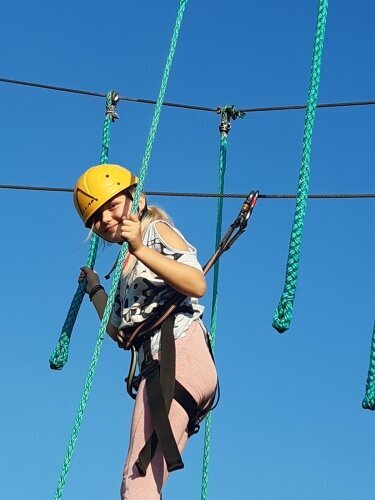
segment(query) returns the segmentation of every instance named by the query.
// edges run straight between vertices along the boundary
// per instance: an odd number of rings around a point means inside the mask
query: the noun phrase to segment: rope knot
[[[293,306],[294,296],[284,292],[281,297],[280,301],[273,319],[272,327],[280,333],[283,333],[288,330],[290,325],[293,313]]]

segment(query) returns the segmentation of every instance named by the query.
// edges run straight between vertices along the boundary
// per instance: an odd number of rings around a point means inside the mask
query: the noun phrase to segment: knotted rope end
[[[293,301],[289,298],[281,297],[280,301],[273,319],[272,325],[275,330],[279,333],[284,333],[289,329],[292,317],[293,309]]]
[[[369,397],[366,396],[363,400],[362,403],[362,408],[365,409],[374,411],[375,409],[375,396]]]
[[[68,360],[68,356],[70,337],[67,332],[62,332],[62,333],[59,339],[56,347],[51,355],[50,360],[49,358],[50,369],[55,370],[61,370],[65,365]]]

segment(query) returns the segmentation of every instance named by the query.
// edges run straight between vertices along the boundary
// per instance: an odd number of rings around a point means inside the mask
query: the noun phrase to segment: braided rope
[[[372,335],[370,356],[370,360],[367,379],[366,386],[366,391],[365,396],[362,402],[362,406],[364,409],[375,410],[375,323],[374,323]]]
[[[222,109],[221,123],[219,128],[221,133],[220,142],[219,165],[219,184],[218,191],[221,196],[224,192],[224,183],[226,167],[227,145],[227,139],[230,128],[230,121],[231,115],[229,106]],[[203,458],[202,483],[201,488],[201,500],[206,500],[208,493],[209,464],[210,456],[211,426],[211,413],[209,413],[205,420],[205,428]],[[218,308],[218,292],[219,270],[219,261],[217,261],[214,266],[213,292],[210,331],[210,339],[213,353],[215,349]],[[217,216],[216,235],[215,250],[217,250],[221,241],[222,227],[223,203],[223,197],[219,197],[217,205]]]
[[[304,128],[302,163],[299,178],[296,206],[290,241],[284,289],[273,320],[273,327],[280,333],[284,332],[289,328],[292,316],[294,299],[295,298],[300,252],[309,185],[312,137],[320,80],[321,61],[323,48],[328,6],[328,0],[320,0],[319,5],[311,71],[310,82]]]
[[[71,303],[56,346],[51,355],[49,361],[51,369],[59,370],[63,368],[68,359],[69,346],[72,333],[77,316],[86,291],[86,280],[79,283]],[[111,124],[117,116],[114,112],[114,108],[117,102],[116,93],[112,91],[107,93],[106,100],[106,111],[102,136],[102,146],[101,150],[100,163],[103,164],[108,162],[110,139]],[[90,240],[89,252],[86,263],[86,266],[92,269],[95,264],[99,239],[97,235],[93,234]]]
[[[120,279],[123,262],[128,249],[128,245],[125,241],[121,248],[113,278],[111,284],[107,302],[100,325],[98,336],[93,355],[85,382],[82,396],[77,413],[62,470],[55,495],[55,500],[61,499],[75,445],[92,384],[96,366],[98,361],[107,325],[112,309],[117,289],[118,283]],[[187,0],[180,0],[179,8],[171,42],[169,53],[163,74],[157,104],[155,108],[151,126],[147,141],[139,177],[139,182],[134,197],[132,209],[133,214],[137,212],[139,199],[143,186],[147,171],[152,148],[160,116],[163,101],[168,81],[171,66],[173,59]]]
[[[138,204],[139,198],[142,191],[146,170],[144,167],[149,163],[153,143],[155,136],[163,103],[163,98],[165,94],[167,86],[170,71],[178,39],[179,33],[185,10],[186,5],[188,0],[180,0],[174,29],[171,41],[170,48],[163,74],[159,93],[147,141],[139,178],[139,182],[134,197],[134,204]]]
[[[211,321],[210,327],[212,347],[213,351],[215,350],[217,322],[218,294],[219,268],[220,267],[218,260],[214,267],[213,292],[212,304]],[[222,194],[224,189],[224,180],[226,168],[227,144],[227,134],[223,133],[220,142],[219,172],[219,193]],[[217,205],[217,217],[216,236],[215,249],[218,248],[221,240],[223,207],[223,198],[219,198]]]

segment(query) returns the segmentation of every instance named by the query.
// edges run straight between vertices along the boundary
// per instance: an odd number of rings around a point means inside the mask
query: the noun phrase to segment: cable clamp
[[[116,111],[116,107],[120,99],[120,97],[118,93],[114,91],[111,91],[109,95],[108,97],[107,95],[107,103],[105,115],[110,117],[112,122],[113,122],[117,119],[119,119],[119,116]]]
[[[231,125],[230,121],[238,118],[242,118],[245,116],[245,112],[238,110],[232,105],[230,106],[224,106],[223,108],[219,107],[216,109],[216,113],[221,115],[221,121],[219,127],[220,133],[227,135],[231,129]]]

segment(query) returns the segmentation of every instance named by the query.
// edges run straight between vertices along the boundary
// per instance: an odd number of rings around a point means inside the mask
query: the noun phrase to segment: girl
[[[117,165],[100,165],[88,169],[78,180],[74,190],[74,200],[75,206],[86,227],[108,242],[122,244],[125,240],[128,244],[128,254],[125,260],[117,294],[106,333],[121,347],[125,346],[128,331],[162,310],[168,300],[178,292],[185,297],[172,315],[153,331],[137,346],[142,360],[141,371],[142,378],[137,393],[132,421],[129,447],[122,480],[121,500],[156,500],[161,498],[161,491],[170,471],[183,467],[180,455],[190,435],[196,431],[197,424],[212,405],[217,383],[217,374],[207,343],[207,332],[201,319],[204,308],[197,301],[204,295],[206,288],[204,274],[197,260],[196,251],[173,226],[167,214],[159,208],[147,206],[145,195],[141,195],[137,215],[131,215],[133,197],[138,179],[131,172]],[[86,291],[101,319],[108,298],[96,272],[84,266],[78,280],[87,279]]]

